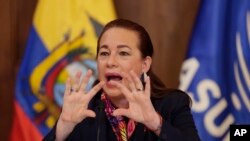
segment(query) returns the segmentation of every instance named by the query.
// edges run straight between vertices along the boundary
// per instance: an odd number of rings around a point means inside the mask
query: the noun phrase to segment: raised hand
[[[132,71],[128,74],[122,73],[122,75],[123,79],[127,79],[129,85],[129,89],[124,85],[121,83],[115,81],[111,81],[112,84],[119,88],[129,102],[129,106],[127,109],[123,108],[119,108],[113,112],[114,117],[115,116],[125,116],[137,122],[143,123],[144,125],[150,129],[155,130],[160,126],[161,122],[160,116],[158,114],[155,110],[150,99],[150,78],[147,76],[145,79],[146,83],[145,85],[145,89],[143,89],[143,86],[140,80],[136,74]]]
[[[62,111],[58,121],[56,134],[58,140],[64,140],[65,137],[72,131],[76,124],[80,123],[83,120],[87,117],[94,117],[96,116],[94,112],[93,111],[88,109],[88,106],[89,102],[97,92],[101,89],[104,84],[104,82],[100,82],[96,85],[88,92],[84,91],[92,74],[92,70],[88,70],[87,74],[86,75],[83,79],[81,83],[80,84],[81,72],[77,72],[74,78],[69,78],[66,83],[66,87],[63,99],[63,102]]]

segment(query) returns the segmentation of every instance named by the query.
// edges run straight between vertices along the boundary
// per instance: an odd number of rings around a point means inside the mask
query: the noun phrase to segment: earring
[[[143,72],[140,78],[141,82],[143,86],[143,90],[145,86],[145,80],[147,76],[146,72]]]

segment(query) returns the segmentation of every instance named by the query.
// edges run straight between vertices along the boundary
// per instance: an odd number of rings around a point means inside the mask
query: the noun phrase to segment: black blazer
[[[190,109],[190,100],[189,96],[185,93],[181,91],[177,90],[173,90],[167,94],[162,98],[151,98],[153,105],[155,109],[163,118],[163,124],[161,130],[160,136],[155,135],[152,131],[148,130],[143,124],[138,123],[132,135],[128,141],[199,141],[200,139],[197,132]],[[104,106],[100,98],[100,94],[97,94],[92,100],[88,107],[96,112],[96,118],[87,118],[77,125],[71,133],[66,140],[71,141],[117,141],[116,137],[108,120],[104,111]],[[46,141],[50,141],[55,140],[55,126],[50,132],[43,140]]]

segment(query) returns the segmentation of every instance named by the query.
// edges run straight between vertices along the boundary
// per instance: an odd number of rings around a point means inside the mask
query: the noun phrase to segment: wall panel
[[[181,64],[185,56],[187,46],[199,4],[199,0],[188,0],[190,1],[182,0],[156,0],[158,1],[151,0],[136,0],[138,1],[130,0],[124,1],[115,1],[117,12],[119,17],[133,20],[139,23],[144,26],[149,33],[152,39],[153,45],[154,43],[155,52],[153,68],[158,76],[160,76],[164,82],[168,87],[174,88],[178,87],[178,81]]]
[[[0,134],[1,140],[8,140],[9,133],[11,125],[13,110],[14,88],[17,71],[20,64],[23,53],[27,39],[28,32],[32,21],[31,21],[34,9],[36,4],[36,0],[0,0],[0,117],[1,115],[0,122]]]

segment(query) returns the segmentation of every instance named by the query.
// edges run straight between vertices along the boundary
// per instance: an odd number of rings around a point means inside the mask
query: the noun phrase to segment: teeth
[[[112,78],[112,80],[115,80],[118,81],[122,79],[115,77],[117,78]]]
[[[107,79],[108,81],[112,80],[115,81],[119,81],[123,79],[119,76],[109,76]]]

